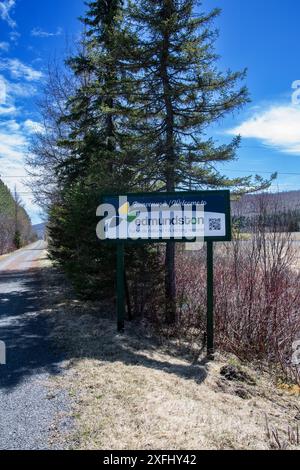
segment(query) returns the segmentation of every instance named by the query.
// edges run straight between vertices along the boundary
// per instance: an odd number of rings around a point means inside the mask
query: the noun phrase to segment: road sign
[[[101,219],[97,227],[97,237],[103,241],[117,243],[117,297],[118,331],[124,331],[125,310],[124,299],[125,288],[124,243],[132,242],[137,243],[186,242],[207,241],[207,352],[210,357],[214,352],[214,309],[213,242],[231,241],[231,227],[230,190],[216,191],[180,192],[172,193],[144,193],[121,195],[104,195],[96,213]]]
[[[123,196],[117,195],[104,195],[101,203],[96,214],[102,218],[97,227],[97,234],[100,239],[110,241],[141,241],[150,243],[169,240],[177,242],[191,242],[201,238],[207,241],[231,241],[230,191],[201,191],[197,192],[155,193],[128,194]]]

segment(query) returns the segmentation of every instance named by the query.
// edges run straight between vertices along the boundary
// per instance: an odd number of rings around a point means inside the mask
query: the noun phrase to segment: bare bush
[[[282,371],[288,376],[297,377],[297,371],[290,365],[292,354],[292,344],[297,339],[300,332],[300,320],[299,316],[300,302],[300,275],[288,268],[287,261],[290,255],[290,246],[286,246],[285,235],[279,234],[268,237],[261,233],[256,233],[249,243],[236,240],[226,252],[226,259],[216,263],[215,275],[216,279],[216,288],[215,311],[218,343],[221,348],[234,353],[243,359],[251,359],[265,360],[270,364],[280,366]]]
[[[291,362],[293,353],[292,346],[295,341],[300,338],[300,274],[293,268],[295,253],[291,235],[281,230],[276,219],[276,207],[270,208],[262,204],[259,208],[259,216],[253,218],[251,230],[247,237],[236,228],[233,242],[215,246],[215,313],[217,346],[222,350],[233,353],[243,360],[254,360],[265,362],[274,367],[288,380],[300,383],[299,370]],[[177,280],[179,292],[178,307],[178,330],[181,336],[193,342],[205,329],[206,303],[206,273],[205,252],[183,253],[178,257],[177,270]],[[270,230],[270,213],[272,213],[273,227]],[[268,217],[268,229],[265,222]]]
[[[265,416],[266,422],[266,431],[267,437],[269,441],[271,449],[278,450],[286,450],[294,447],[295,448],[300,445],[300,433],[298,425],[294,427],[288,426],[287,431],[288,432],[284,432],[275,427],[270,424],[268,416]]]

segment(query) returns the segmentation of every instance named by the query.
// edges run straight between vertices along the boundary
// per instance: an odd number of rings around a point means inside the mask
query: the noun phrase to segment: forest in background
[[[248,194],[236,200],[232,201],[232,210],[233,226],[237,225],[242,232],[250,232],[254,221],[259,222],[263,215],[263,220],[266,228],[270,231],[275,231],[291,233],[299,232],[300,228],[300,191],[288,191],[284,192],[266,192],[259,194]]]
[[[0,255],[7,253],[20,248],[35,240],[36,236],[32,228],[31,221],[17,193],[13,195],[5,184],[0,179]]]

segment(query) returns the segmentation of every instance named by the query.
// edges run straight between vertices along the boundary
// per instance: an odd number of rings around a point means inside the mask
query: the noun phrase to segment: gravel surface
[[[28,450],[61,449],[66,448],[67,444],[63,442],[63,433],[69,429],[71,425],[70,418],[64,417],[70,410],[70,405],[66,392],[51,392],[49,385],[49,378],[62,373],[62,358],[54,349],[48,337],[51,327],[42,311],[43,290],[41,284],[37,260],[41,259],[45,255],[43,242],[38,242],[28,248],[0,261],[0,340],[6,342],[7,354],[7,365],[0,365],[0,450]]]

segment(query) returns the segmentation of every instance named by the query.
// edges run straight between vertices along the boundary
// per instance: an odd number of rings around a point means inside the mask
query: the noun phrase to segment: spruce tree
[[[139,153],[134,151],[135,142],[135,132],[129,129],[127,122],[131,113],[131,107],[127,102],[127,96],[132,92],[126,62],[127,51],[134,40],[130,31],[123,27],[123,0],[98,0],[88,2],[86,15],[81,19],[84,25],[84,31],[79,53],[70,58],[67,63],[77,80],[77,88],[68,99],[60,121],[68,130],[57,143],[67,156],[55,167],[59,190],[57,203],[52,206],[50,213],[50,246],[52,258],[60,261],[84,296],[91,297],[104,294],[111,295],[114,276],[114,260],[115,250],[112,245],[102,244],[97,240],[95,231],[97,223],[96,210],[101,201],[100,197],[102,193],[137,191],[141,188],[139,178]],[[133,272],[137,269],[137,258],[144,265],[148,262],[154,266],[154,253],[146,247],[127,249],[129,271],[134,264]]]
[[[50,235],[50,248],[51,256],[62,264],[69,274],[78,290],[83,296],[91,298],[95,295],[111,294],[114,276],[113,247],[102,246],[96,238],[96,209],[100,202],[102,193],[116,190],[126,180],[121,176],[124,169],[123,152],[121,144],[121,132],[117,128],[120,72],[119,61],[123,38],[121,29],[122,19],[122,0],[99,0],[88,2],[86,15],[81,19],[84,29],[78,53],[69,58],[66,64],[76,79],[77,86],[72,95],[67,98],[59,123],[69,129],[58,142],[59,147],[64,150],[66,156],[54,169],[59,188],[57,202],[51,206],[49,227]]]
[[[136,107],[136,120],[133,128],[138,132],[140,141],[144,146],[144,157],[150,172],[150,177],[155,183],[155,189],[162,191],[208,188],[234,188],[240,191],[247,191],[264,187],[270,183],[258,177],[254,182],[249,178],[229,179],[217,170],[217,163],[235,160],[240,138],[236,137],[228,145],[219,145],[207,136],[209,126],[244,105],[248,100],[247,87],[238,84],[245,78],[245,71],[220,73],[216,68],[217,56],[214,50],[214,42],[217,35],[211,24],[219,13],[217,9],[206,14],[198,11],[202,4],[195,0],[141,0],[130,4],[130,18],[139,34],[139,39],[132,52],[132,71],[136,78],[136,95],[132,98]],[[173,243],[167,243],[165,268],[166,304],[166,314],[168,322],[174,322],[176,313],[175,258],[175,247]]]
[[[93,174],[101,176],[102,184],[104,177],[109,178],[113,171],[113,163],[116,159],[116,154],[118,150],[115,123],[116,110],[115,110],[118,85],[118,44],[120,40],[120,31],[122,0],[98,1],[87,2],[88,9],[85,16],[81,20],[84,25],[84,30],[80,53],[67,61],[68,66],[79,80],[79,85],[74,96],[70,97],[67,105],[68,113],[62,120],[70,126],[69,137],[59,143],[69,149],[69,158],[58,169],[59,175],[65,178],[65,183],[82,180],[92,173],[92,167],[97,167]],[[108,185],[112,186],[113,180],[110,180]]]

